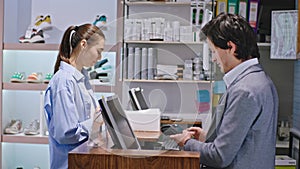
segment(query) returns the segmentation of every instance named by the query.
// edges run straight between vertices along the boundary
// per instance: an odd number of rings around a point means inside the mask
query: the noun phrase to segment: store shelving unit
[[[196,95],[196,90],[208,90],[212,95],[212,87],[215,79],[199,80],[169,80],[141,79],[132,79],[123,74],[123,92],[122,103],[129,103],[129,98],[127,92],[131,87],[140,87],[144,89],[144,93],[147,101],[152,107],[157,107],[161,109],[162,113],[170,113],[174,116],[179,117],[183,117],[188,114],[191,119],[198,119],[199,115],[193,103],[195,103]],[[200,41],[163,41],[141,40],[130,40],[126,38],[125,32],[124,35],[123,48],[125,49],[123,59],[125,65],[128,60],[128,54],[126,50],[130,47],[149,48],[157,48],[157,64],[176,65],[183,65],[185,60],[191,59],[203,52],[202,49],[204,42]],[[140,2],[124,0],[123,2],[124,8],[124,19],[145,19],[153,17],[162,17],[169,21],[179,21],[181,26],[190,26],[191,5],[191,1],[181,2],[144,1]],[[213,3],[213,1],[208,3],[208,9]],[[210,69],[214,68],[211,62]],[[122,66],[126,69],[128,65]],[[123,29],[126,30],[126,23]],[[196,30],[196,25],[192,27]],[[127,72],[124,69],[122,73]],[[128,106],[126,108],[131,109]]]
[[[59,47],[60,35],[49,32],[53,37],[57,36],[57,39],[46,39],[46,43],[19,43],[18,39],[25,31],[27,27],[31,22],[32,15],[35,15],[33,10],[35,1],[29,0],[22,1],[16,0],[0,0],[0,38],[3,43],[0,43],[0,61],[1,65],[0,74],[0,110],[1,108],[0,119],[1,123],[0,128],[1,139],[0,150],[0,168],[15,168],[20,165],[26,168],[34,168],[33,164],[45,168],[49,168],[49,160],[47,151],[43,152],[39,151],[40,147],[43,149],[48,146],[48,137],[45,133],[46,123],[41,121],[41,134],[32,136],[29,136],[22,133],[18,134],[4,134],[4,128],[11,119],[23,119],[23,129],[33,117],[42,120],[44,119],[43,109],[43,96],[48,84],[42,83],[12,83],[9,81],[11,74],[15,71],[24,71],[27,75],[35,70],[45,73],[53,71],[54,62],[56,59]],[[118,68],[116,66],[114,73],[115,78],[114,83],[92,83],[92,87],[97,94],[106,93],[121,93],[121,84],[119,80]],[[120,45],[117,41],[116,44],[106,42],[104,52],[114,52],[116,58],[115,59],[116,64],[120,62],[119,55]],[[121,16],[122,11],[121,0],[114,1],[108,4],[115,4],[116,12],[116,17]],[[82,15],[78,17],[71,14],[69,17],[77,19],[77,21],[64,18],[69,22],[66,26],[70,25],[82,23]],[[94,9],[89,9],[88,15],[92,15],[91,22],[99,11],[97,7]],[[35,152],[39,152],[39,154],[33,154],[31,160],[23,161],[21,156],[25,156]],[[32,152],[23,152],[27,148],[31,149],[33,147]],[[48,6],[52,9],[60,11],[60,9],[52,6]],[[73,8],[79,8],[81,7],[73,3]],[[57,27],[52,31],[58,31],[55,33],[61,33]],[[97,0],[90,0],[94,5]],[[47,1],[44,3],[55,3],[52,1]],[[120,34],[119,30],[113,34]],[[108,39],[109,42],[113,42],[115,40]],[[45,7],[45,13],[49,7]],[[114,24],[110,27],[114,30]],[[105,38],[112,38],[110,35]]]
[[[165,41],[138,41],[128,40],[130,41],[125,41],[125,43],[130,44],[157,44],[172,45],[201,45],[204,43],[202,42],[181,42]]]
[[[21,28],[22,34],[29,23],[31,15],[31,6],[32,0],[0,0],[0,39],[3,40],[0,44],[0,61],[1,65],[0,72],[0,121],[2,125],[0,125],[1,142],[0,147],[0,168],[15,168],[15,166],[7,166],[16,162],[7,163],[6,159],[15,160],[15,154],[3,154],[3,152],[12,152],[16,151],[19,155],[25,156],[30,153],[19,150],[10,151],[5,147],[7,143],[10,147],[16,145],[40,145],[44,146],[48,144],[48,138],[44,133],[36,136],[27,136],[23,134],[9,135],[2,133],[7,122],[8,116],[13,116],[6,110],[10,107],[17,106],[8,104],[4,101],[14,102],[14,97],[10,98],[6,98],[6,94],[13,95],[22,95],[22,93],[32,93],[36,95],[35,97],[41,97],[41,93],[46,89],[47,85],[42,83],[38,84],[24,83],[10,83],[5,74],[7,70],[3,68],[9,66],[14,67],[13,62],[7,63],[5,51],[14,52],[33,52],[35,56],[47,51],[53,53],[57,52],[59,47],[59,42],[42,44],[20,44],[17,41]],[[166,107],[168,112],[170,105],[175,105],[170,111],[178,109],[177,113],[185,112],[189,113],[194,111],[194,108],[185,108],[193,102],[194,104],[195,90],[204,89],[212,91],[213,79],[196,81],[192,80],[147,80],[127,79],[120,76],[119,72],[124,72],[121,70],[116,70],[116,82],[115,86],[99,85],[92,85],[96,92],[116,93],[121,97],[124,104],[128,103],[128,88],[140,86],[145,89],[145,94],[148,99],[153,99],[153,95],[162,94],[169,101],[162,106],[158,102],[167,100],[162,99],[152,102],[153,106],[157,106],[163,109]],[[141,12],[140,10],[151,12],[151,10],[158,10],[159,13],[166,14],[174,9],[183,9],[176,11],[182,21],[189,22],[190,8],[190,2],[131,2],[124,0],[117,0],[118,18],[130,16],[132,14]],[[154,41],[146,41],[126,40],[114,45],[109,44],[105,46],[105,50],[116,52],[116,63],[120,62],[119,52],[121,47],[134,46],[143,46],[159,48],[172,54],[182,52],[179,49],[183,47],[193,54],[200,52],[203,42],[176,42]],[[9,19],[16,24],[10,27],[13,33],[14,40],[5,40],[5,36],[11,36],[10,33],[5,32],[5,22]],[[269,57],[270,43],[258,43],[259,47],[264,50],[262,57]],[[5,7],[6,3],[10,4],[11,2],[21,5],[10,8]],[[32,106],[39,110],[38,114],[42,112],[42,108],[40,106],[40,102]],[[168,63],[170,58],[159,58],[160,63]],[[14,13],[13,17],[5,16],[5,10],[11,10],[10,14]],[[190,58],[190,56],[185,56],[181,53],[180,57],[182,60]],[[26,112],[25,116],[31,117],[31,112]],[[52,70],[52,62],[46,70]],[[186,91],[183,93],[173,93],[179,90]],[[139,10],[134,10],[129,13],[126,11],[135,8]],[[284,80],[280,80],[279,87],[281,87]],[[22,66],[24,67],[29,66],[25,62]],[[50,56],[55,61],[56,56]],[[123,34],[118,31],[118,36]],[[182,14],[181,11],[189,11]],[[34,158],[30,159],[38,163]],[[75,15],[71,18],[77,18]],[[28,60],[33,62],[35,60]],[[176,62],[181,64],[183,62]],[[116,37],[122,39],[124,38]]]
[[[194,83],[199,84],[197,83],[210,84],[211,82],[212,81],[200,80],[141,80],[135,79],[129,80],[131,79],[126,79],[122,81],[127,82],[134,82],[139,83],[137,82],[144,83],[189,83],[193,84]]]
[[[144,1],[139,2],[137,1],[138,2],[131,1],[133,2],[127,1],[125,1],[125,4],[128,6],[132,6],[145,5],[160,6],[164,5],[167,6],[179,6],[183,5],[185,6],[190,5],[190,2],[172,2],[156,1],[158,2]]]

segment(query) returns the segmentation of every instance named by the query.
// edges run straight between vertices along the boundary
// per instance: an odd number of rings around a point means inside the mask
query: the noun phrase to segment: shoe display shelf
[[[48,139],[44,117],[43,102],[44,92],[48,84],[43,81],[47,74],[53,72],[54,66],[63,32],[68,26],[80,24],[86,22],[92,23],[96,16],[102,13],[108,14],[107,20],[112,22],[116,16],[120,16],[118,8],[123,9],[119,7],[121,0],[108,2],[100,7],[96,5],[90,9],[91,5],[101,3],[96,0],[89,0],[85,3],[80,5],[72,3],[72,7],[74,11],[81,10],[89,11],[82,14],[77,13],[66,15],[65,11],[56,6],[69,6],[69,2],[63,2],[56,0],[51,0],[42,2],[30,0],[0,0],[0,39],[4,42],[0,44],[0,61],[1,65],[0,74],[0,110],[1,108],[0,119],[1,123],[0,128],[1,139],[0,150],[0,168],[16,168],[21,165],[24,168],[32,168],[37,165],[43,168],[49,168],[48,145]],[[98,93],[122,93],[119,80],[119,59],[121,44],[116,42],[119,29],[115,30],[117,26],[109,25],[104,33],[106,36],[106,42],[103,57],[109,57],[114,64],[112,64],[113,81],[110,83],[100,83],[96,80],[91,81],[94,91]],[[22,132],[15,134],[6,134],[5,129],[12,120],[22,120],[23,129],[34,119],[40,120],[40,133],[36,135],[29,135]],[[52,21],[50,29],[36,32],[38,39],[26,39],[25,35],[31,26],[41,22],[47,22],[49,27],[50,19],[50,15]],[[25,81],[11,82],[12,75],[17,72],[24,73]],[[30,81],[26,78],[34,72],[42,74],[42,81]],[[35,158],[24,158],[30,154]],[[33,30],[31,36],[35,35]],[[37,26],[33,28],[39,29]]]
[[[31,44],[9,43],[4,43],[3,48],[3,61],[7,60],[11,63],[4,63],[3,67],[11,67],[3,70],[3,77],[4,77],[2,85],[3,85],[3,89],[10,90],[45,90],[48,84],[43,82],[43,81],[47,73],[53,72],[53,67],[58,51],[58,44]],[[23,83],[13,83],[9,81],[13,73],[18,72],[24,72],[24,69],[32,65],[30,64],[37,65],[35,63],[42,63],[47,64],[36,69],[31,69],[25,72],[26,76]],[[94,91],[109,92],[113,91],[115,87],[115,80],[112,81],[112,83],[102,83],[98,80],[92,80],[91,83]],[[117,57],[118,52],[118,46],[109,45],[105,45],[105,51],[102,57],[110,57],[114,63],[118,63],[119,61]],[[27,83],[26,79],[32,72],[39,71],[46,67],[46,71],[43,71],[42,74],[43,75],[40,83]],[[115,70],[116,66],[114,65],[112,72],[119,72]],[[27,58],[25,52],[28,55],[32,55]],[[115,74],[114,79],[119,75]],[[14,56],[17,60],[12,59]],[[28,64],[29,61],[34,61]],[[45,56],[45,59],[41,58]]]

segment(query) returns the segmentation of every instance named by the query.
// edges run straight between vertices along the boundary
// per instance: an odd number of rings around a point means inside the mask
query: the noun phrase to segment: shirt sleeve
[[[193,139],[189,140],[184,147],[184,150],[193,151],[197,151],[201,153],[200,163],[210,166],[219,168],[223,168],[231,164],[236,155],[241,147],[248,133],[251,126],[260,112],[260,108],[259,104],[255,98],[249,92],[243,91],[239,91],[231,95],[232,100],[227,103],[227,107],[224,113],[218,129],[216,139],[212,142],[207,143],[203,143]]]
[[[53,92],[52,105],[53,113],[51,119],[49,123],[49,132],[56,141],[61,144],[73,144],[81,142],[87,139],[88,137],[88,128],[90,128],[91,124],[91,122],[86,122],[86,124],[84,124],[80,123],[79,118],[78,112],[74,98],[74,94],[70,88],[64,88],[54,93]],[[90,121],[92,120],[87,120]]]

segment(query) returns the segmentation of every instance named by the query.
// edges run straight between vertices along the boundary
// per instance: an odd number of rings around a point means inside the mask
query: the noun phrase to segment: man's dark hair
[[[206,37],[210,39],[215,46],[223,49],[227,49],[232,48],[226,44],[231,40],[237,47],[235,52],[235,56],[240,60],[244,61],[253,58],[260,58],[259,52],[256,39],[256,34],[253,29],[247,21],[242,17],[238,15],[221,13],[216,17],[206,24],[202,29],[202,31]]]

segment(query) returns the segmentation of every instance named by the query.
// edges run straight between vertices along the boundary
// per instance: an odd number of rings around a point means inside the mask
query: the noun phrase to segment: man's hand
[[[194,133],[193,131],[183,130],[184,131],[180,134],[170,135],[170,138],[174,139],[178,144],[179,146],[183,147],[186,142],[193,137]]]
[[[194,139],[196,139],[202,142],[204,142],[206,139],[206,133],[202,128],[196,127],[191,127],[186,130],[194,133],[193,137],[194,135]]]

